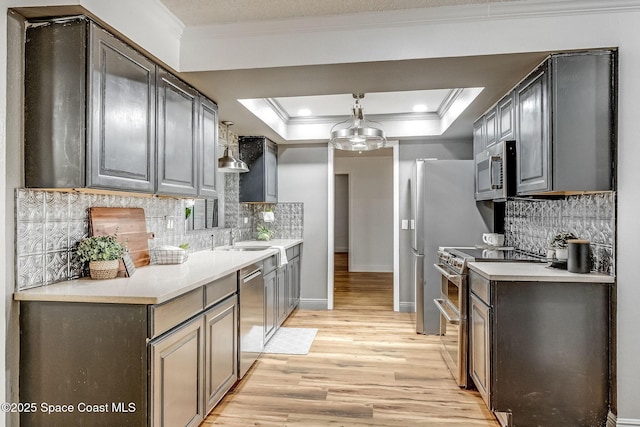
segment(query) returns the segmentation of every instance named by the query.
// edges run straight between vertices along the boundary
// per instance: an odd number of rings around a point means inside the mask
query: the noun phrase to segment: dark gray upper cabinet
[[[514,103],[515,94],[511,92],[501,99],[496,106],[497,126],[496,133],[497,131],[497,141],[514,140],[515,124],[515,116]]]
[[[77,18],[28,26],[25,49],[25,183],[26,187],[90,187],[149,192],[154,192],[155,162],[156,65],[146,58],[87,19]]]
[[[206,98],[200,97],[199,112],[199,155],[198,194],[202,196],[213,197],[217,196],[217,183],[218,176],[217,169],[218,121],[218,114],[217,105]]]
[[[498,142],[497,131],[497,119],[496,108],[486,113],[484,122],[486,141],[486,147],[491,146]]]
[[[155,106],[156,100],[155,89],[156,65],[145,57],[94,24],[90,22],[89,31],[91,49],[89,69],[90,82],[88,98],[90,107],[87,130],[89,138],[90,160],[87,164],[87,187],[99,187],[143,191],[154,191],[155,143]]]
[[[539,191],[550,191],[551,180],[548,172],[550,161],[549,154],[550,136],[549,119],[548,84],[549,75],[546,63],[518,87],[516,91],[517,103],[517,116],[519,125],[516,138],[517,144],[516,148],[517,162],[517,193],[520,194]]]
[[[524,195],[547,193],[566,193],[586,191],[605,191],[615,189],[614,178],[615,122],[617,66],[616,51],[608,50],[593,51],[553,55],[516,88],[516,118],[517,194]]]
[[[197,196],[198,148],[198,92],[165,70],[160,70],[158,74],[158,115],[157,128],[158,142],[157,147],[158,153],[157,192],[161,194]]]
[[[266,137],[260,136],[241,136],[239,139],[239,153],[241,159],[246,162],[249,168],[249,172],[240,174],[240,202],[250,202],[277,203],[277,197],[278,193],[277,184],[277,145]]]
[[[485,150],[487,145],[486,134],[486,120],[485,116],[481,116],[474,124],[473,129],[473,139],[474,155],[478,154]]]
[[[185,196],[217,197],[217,106],[181,80],[159,67],[151,60],[85,17],[74,17],[28,24],[26,32],[25,57],[25,186],[40,188],[94,188]]]

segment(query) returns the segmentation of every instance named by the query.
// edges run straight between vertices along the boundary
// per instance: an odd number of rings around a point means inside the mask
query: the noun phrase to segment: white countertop
[[[287,248],[303,243],[303,239],[278,239],[269,241],[249,241],[237,242],[235,246],[265,246],[265,250],[255,251],[240,251],[206,250],[189,254],[187,261],[181,264],[171,265],[151,265],[137,268],[132,277],[106,280],[94,280],[89,278],[67,281],[14,293],[14,299],[22,301],[44,301],[143,304],[159,304],[215,280],[223,277],[240,269],[277,253],[277,249],[269,248],[273,246],[283,246]]]
[[[470,262],[468,265],[470,269],[478,273],[489,280],[506,281],[531,281],[554,282],[578,282],[601,283],[615,283],[615,277],[599,273],[593,273],[583,274],[573,273],[560,269],[548,267],[550,263],[508,262]]]

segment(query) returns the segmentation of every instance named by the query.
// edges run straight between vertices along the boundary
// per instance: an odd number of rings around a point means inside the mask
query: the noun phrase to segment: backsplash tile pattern
[[[303,232],[303,218],[304,210],[303,203],[280,203],[276,204],[244,204],[250,208],[254,226],[252,238],[257,238],[257,231],[254,229],[261,224],[274,231],[274,238],[280,238],[293,239],[302,238]],[[274,214],[275,221],[271,223],[264,223],[262,213],[270,209]]]
[[[545,255],[551,240],[558,231],[570,231],[581,239],[585,239],[590,241],[593,271],[615,275],[615,247],[616,235],[615,200],[616,196],[614,192],[569,196],[564,199],[514,199],[506,202],[505,225],[505,244],[534,254]]]
[[[266,226],[274,231],[274,238],[297,239],[303,236],[303,203],[290,202],[273,204],[253,203],[238,203],[239,197],[239,174],[226,174],[225,187],[225,201],[226,205],[225,218],[225,227],[237,229],[235,236],[236,240],[250,240],[258,238],[256,228],[259,224],[264,224],[262,217],[262,212],[270,208],[274,213],[275,221]],[[243,222],[246,217],[247,223]]]
[[[80,192],[66,192],[16,189],[16,238],[15,247],[17,263],[16,290],[22,290],[82,277],[83,267],[74,254],[77,243],[89,233],[88,207],[139,207],[144,209],[147,231],[155,233],[155,238],[149,241],[150,249],[164,245],[178,245],[189,242],[189,251],[193,252],[229,244],[230,228],[234,229],[235,240],[248,240],[257,238],[254,225],[258,224],[257,214],[267,205],[239,204],[238,174],[225,174],[225,211],[224,228],[193,231],[187,231],[184,216],[187,199],[180,199],[139,196],[95,194]],[[303,203],[284,203],[270,206],[277,218],[272,227],[275,232],[274,238],[302,238]],[[244,224],[245,216],[249,221]]]

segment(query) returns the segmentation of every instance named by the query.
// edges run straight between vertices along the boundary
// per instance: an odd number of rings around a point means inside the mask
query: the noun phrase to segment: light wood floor
[[[415,314],[392,312],[392,274],[346,273],[346,255],[337,255],[334,311],[296,310],[283,326],[292,327],[314,327],[320,329],[308,355],[262,355],[235,389],[228,394],[204,422],[203,426],[217,425],[230,426],[354,426],[464,426],[499,427],[497,423],[485,406],[477,392],[458,389],[439,354],[439,342],[437,337],[417,335],[414,328]]]

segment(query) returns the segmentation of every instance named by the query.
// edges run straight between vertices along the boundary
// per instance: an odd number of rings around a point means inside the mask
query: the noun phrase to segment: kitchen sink
[[[260,251],[270,249],[270,247],[268,246],[225,246],[221,247],[216,247],[215,250],[230,251]]]

